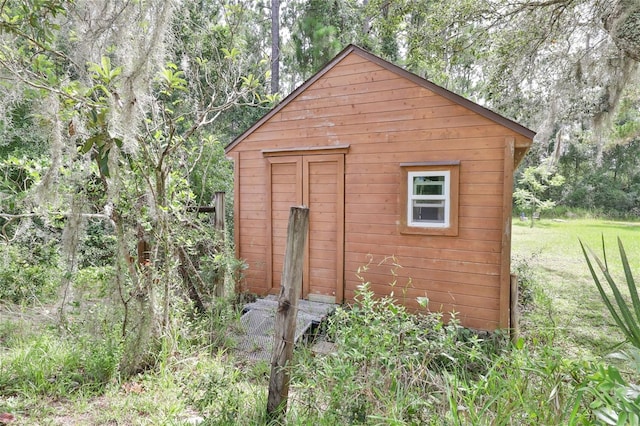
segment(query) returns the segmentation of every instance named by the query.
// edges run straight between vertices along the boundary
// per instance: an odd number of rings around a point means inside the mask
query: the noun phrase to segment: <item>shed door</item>
[[[344,154],[332,154],[330,155],[286,156],[269,158],[269,176],[270,228],[267,233],[271,241],[269,257],[268,279],[273,292],[279,291],[282,274],[287,227],[290,206],[305,205],[309,207],[309,232],[306,249],[302,292],[303,298],[313,300],[328,302],[342,302],[343,298],[344,226]]]

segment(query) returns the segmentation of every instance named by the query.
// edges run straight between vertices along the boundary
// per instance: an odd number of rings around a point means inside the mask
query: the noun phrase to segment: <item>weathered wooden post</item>
[[[515,343],[518,339],[520,335],[519,324],[519,307],[518,302],[519,296],[518,281],[518,277],[514,274],[510,274],[510,320],[511,340]]]
[[[272,357],[267,408],[268,416],[272,419],[284,416],[287,408],[290,375],[287,366],[291,360],[293,353],[296,326],[297,308],[302,286],[304,251],[307,237],[309,209],[305,207],[291,207],[287,231],[287,237],[281,285],[275,321],[275,334]]]
[[[213,200],[214,204],[215,213],[214,218],[214,227],[216,230],[223,231],[225,226],[225,192],[216,192]]]
[[[222,240],[219,244],[218,250],[220,251],[224,250],[224,243],[225,234],[224,230],[225,224],[225,192],[216,192],[213,200],[214,210],[213,221],[214,229],[216,229],[219,236]],[[214,286],[214,293],[216,297],[224,297],[224,289],[225,271],[221,268],[217,268]]]

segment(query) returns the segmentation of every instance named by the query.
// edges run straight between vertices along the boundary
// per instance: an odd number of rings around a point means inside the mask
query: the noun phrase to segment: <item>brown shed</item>
[[[351,300],[361,280],[356,276],[357,269],[373,260],[364,277],[378,295],[393,294],[410,308],[418,308],[417,297],[428,297],[430,310],[456,313],[464,326],[490,330],[509,327],[512,190],[514,170],[532,143],[535,132],[359,48],[352,44],[233,142],[225,150],[235,167],[234,237],[237,256],[247,261],[246,288],[258,294],[277,293],[280,284],[289,207],[302,204],[310,207],[310,226],[303,283],[303,299],[340,303]],[[393,255],[401,267],[393,275],[389,266],[377,263]],[[397,280],[395,289],[388,284]]]

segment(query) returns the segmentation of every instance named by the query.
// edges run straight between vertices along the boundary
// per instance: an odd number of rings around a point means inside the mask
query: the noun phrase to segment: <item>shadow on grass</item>
[[[593,332],[590,328],[580,327],[573,328],[571,332],[572,339],[576,343],[578,347],[584,347],[591,348],[590,352],[597,357],[605,357],[616,351],[616,350],[624,341],[621,335],[619,336],[612,332],[615,328],[615,326],[606,326],[602,328],[600,332]]]
[[[589,229],[590,228],[604,229],[608,231],[617,230],[623,231],[626,233],[630,231],[640,231],[640,223],[618,222],[604,222],[602,223],[596,223],[588,225]]]
[[[545,220],[541,221],[536,221],[534,226],[533,228],[531,227],[529,222],[527,221],[520,221],[516,219],[517,220],[513,220],[512,225],[515,226],[523,228],[528,228],[534,230],[538,228],[545,229],[550,228],[554,228],[552,227],[557,226],[557,224],[550,221]]]

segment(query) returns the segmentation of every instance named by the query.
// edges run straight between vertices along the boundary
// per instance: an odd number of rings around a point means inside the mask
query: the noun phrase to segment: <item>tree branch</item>
[[[97,213],[84,213],[76,214],[69,212],[48,212],[48,215],[57,216],[69,217],[73,215],[77,215],[84,218],[93,219],[101,219],[105,220],[112,221],[111,217],[105,214]],[[36,213],[14,214],[0,213],[0,218],[7,220],[21,219],[24,218],[41,217],[46,215],[43,214]]]

